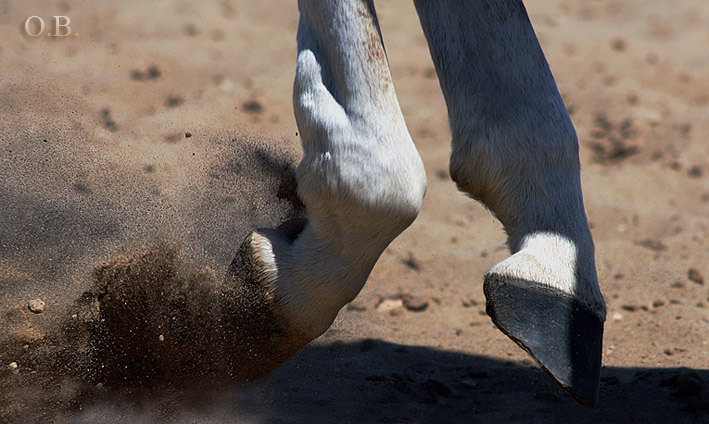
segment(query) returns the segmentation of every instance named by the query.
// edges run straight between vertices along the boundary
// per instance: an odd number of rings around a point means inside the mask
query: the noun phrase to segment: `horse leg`
[[[339,310],[359,293],[378,258],[390,242],[413,222],[421,207],[427,181],[422,162],[408,132],[395,94],[372,0],[299,0],[298,56],[293,98],[295,114],[302,141],[304,156],[297,169],[298,193],[307,210],[307,222],[252,232],[241,246],[233,284],[251,287],[250,296],[265,306],[266,313],[276,325],[264,335],[260,335],[257,350],[267,368],[272,368],[329,327]]]
[[[583,205],[576,134],[521,0],[502,1],[466,0],[414,0],[447,105],[452,136],[451,176],[461,190],[485,204],[504,225],[512,255],[492,268],[486,276],[484,286],[488,313],[499,329],[532,355],[547,372],[579,401],[590,404],[597,402],[605,305],[598,285],[594,259],[594,248]]]

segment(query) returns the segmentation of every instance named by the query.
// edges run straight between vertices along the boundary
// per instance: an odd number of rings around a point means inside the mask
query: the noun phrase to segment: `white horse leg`
[[[485,204],[505,226],[512,256],[493,267],[484,280],[488,314],[499,328],[533,356],[550,375],[580,401],[593,404],[597,399],[605,305],[598,285],[594,260],[594,249],[584,210],[580,181],[577,137],[521,0],[502,1],[482,0],[414,0],[447,104],[452,135],[451,176],[461,190]]]
[[[277,351],[279,358],[289,355],[306,343],[322,334],[330,325],[341,308],[358,294],[377,260],[389,243],[413,222],[421,207],[426,185],[424,167],[407,130],[394,90],[372,1],[360,0],[299,0],[298,57],[293,99],[296,118],[305,154],[297,169],[298,193],[307,209],[307,222],[304,227],[257,231],[248,236],[240,250],[241,270],[236,283],[258,288],[255,296],[260,297],[280,329],[272,333],[273,343],[262,342],[257,349]],[[270,351],[260,355],[273,355]]]

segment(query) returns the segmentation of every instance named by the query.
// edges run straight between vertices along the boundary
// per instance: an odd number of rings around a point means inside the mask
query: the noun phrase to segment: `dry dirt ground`
[[[593,410],[578,405],[548,379],[519,348],[495,329],[485,314],[481,278],[490,267],[507,256],[501,225],[481,206],[456,191],[447,172],[450,137],[444,103],[412,3],[404,0],[380,0],[377,6],[394,79],[406,121],[427,168],[429,187],[420,218],[385,251],[361,294],[341,312],[331,330],[266,378],[248,385],[155,391],[115,388],[111,381],[96,381],[59,366],[81,354],[87,334],[66,332],[72,320],[83,320],[76,306],[95,281],[94,269],[104,261],[139,254],[150,244],[162,249],[171,276],[187,288],[220,281],[244,236],[255,227],[277,225],[294,202],[289,168],[299,159],[300,146],[291,106],[297,12],[294,0],[59,1],[1,0],[0,15],[0,422],[98,422],[417,423],[558,422],[603,423],[636,422],[709,423],[709,49],[709,6],[705,0],[528,0],[527,7],[579,134],[585,201],[596,245],[600,283],[608,305],[600,402]],[[73,34],[67,37],[24,36],[24,21],[33,14],[45,18],[48,31],[54,31],[52,15],[70,16]],[[180,299],[187,307],[210,310],[210,303],[188,295]]]

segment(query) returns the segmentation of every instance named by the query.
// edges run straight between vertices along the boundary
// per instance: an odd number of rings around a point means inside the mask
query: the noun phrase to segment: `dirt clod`
[[[169,108],[174,108],[179,106],[183,104],[185,100],[182,96],[178,95],[171,95],[166,98],[165,102],[165,106]]]
[[[688,176],[692,177],[693,178],[701,178],[703,175],[703,171],[701,167],[699,166],[693,166],[689,168],[687,172]]]
[[[618,51],[624,51],[626,48],[626,42],[622,39],[615,39],[611,44],[613,50]]]
[[[158,79],[161,75],[161,71],[159,69],[156,65],[151,65],[146,68],[142,69],[133,69],[130,74],[131,79],[135,81],[145,81],[154,80]]]
[[[250,114],[258,114],[262,113],[264,109],[261,103],[256,100],[251,100],[243,103],[242,106],[243,110]]]
[[[421,270],[421,264],[417,257],[416,257],[412,251],[408,251],[406,259],[402,259],[402,263],[412,270],[417,271],[417,272]]]
[[[688,279],[693,282],[700,285],[703,285],[705,280],[704,281],[704,277],[702,274],[698,269],[694,268],[690,268],[688,271]]]
[[[112,132],[116,132],[119,128],[116,122],[112,117],[110,109],[106,108],[102,108],[100,112],[103,123],[103,127],[108,130]]]
[[[667,250],[667,247],[661,240],[649,238],[643,240],[637,241],[633,244],[655,251],[662,251]]]
[[[588,143],[593,152],[593,160],[598,163],[605,164],[611,164],[616,163],[638,153],[640,151],[638,146],[629,144],[628,141],[636,138],[637,132],[632,119],[627,118],[619,122],[612,122],[605,113],[600,112],[594,118],[594,128],[590,133],[591,137],[597,140]]]
[[[402,295],[403,306],[410,311],[416,312],[420,312],[424,311],[428,308],[429,304],[428,300],[420,296],[406,295]]]

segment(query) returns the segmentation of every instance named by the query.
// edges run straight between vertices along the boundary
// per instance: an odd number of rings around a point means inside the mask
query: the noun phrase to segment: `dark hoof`
[[[485,278],[484,289],[487,313],[498,328],[526,351],[531,354],[543,369],[573,397],[579,402],[588,406],[594,406],[598,399],[602,352],[603,320],[588,307],[569,295],[556,289],[523,279],[495,274],[488,274]]]

